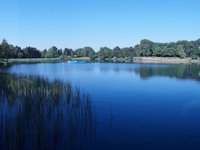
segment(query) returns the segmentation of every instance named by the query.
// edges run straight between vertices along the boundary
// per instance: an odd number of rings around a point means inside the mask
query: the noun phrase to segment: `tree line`
[[[89,47],[80,48],[75,50],[68,48],[63,49],[59,49],[55,46],[50,47],[48,50],[44,49],[45,50],[38,50],[37,48],[31,47],[22,48],[18,46],[12,46],[14,45],[8,43],[4,38],[2,42],[0,45],[0,58],[6,58],[4,59],[13,58],[56,58],[60,57],[64,58],[85,57],[89,57],[93,60],[97,59],[102,60],[104,60],[114,58],[121,58],[144,57],[175,57],[184,58],[189,57],[193,59],[198,59],[200,56],[200,39],[199,39],[195,41],[181,41],[166,43],[159,43],[153,42],[147,39],[141,40],[141,42],[133,47],[126,47],[122,48],[118,47],[118,46],[112,49],[107,47],[101,47],[99,51],[95,52],[93,48]]]

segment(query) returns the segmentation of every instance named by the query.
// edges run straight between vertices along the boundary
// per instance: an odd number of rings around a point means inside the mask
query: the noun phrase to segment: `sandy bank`
[[[200,64],[200,59],[194,60],[190,58],[185,58],[183,59],[175,57],[134,57],[133,60],[134,63],[151,63],[166,64],[187,64],[196,63]]]

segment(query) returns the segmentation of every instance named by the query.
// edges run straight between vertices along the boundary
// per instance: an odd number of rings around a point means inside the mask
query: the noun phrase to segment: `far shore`
[[[131,59],[127,57],[128,58],[113,58],[109,59],[101,60],[96,59],[96,60],[92,62],[113,62],[129,63],[133,63],[150,64],[200,64],[200,59],[185,58],[171,57],[134,57]],[[8,64],[27,63],[52,63],[63,62],[67,61],[65,59],[57,58],[14,58],[6,60],[4,59],[0,59],[0,64]],[[71,58],[72,61],[85,61],[89,62],[92,60],[88,57],[80,57],[78,58]]]
[[[116,62],[127,63],[131,63],[148,64],[200,64],[200,59],[185,58],[171,57],[133,57],[132,59],[129,57],[125,58],[115,58],[107,59],[104,61],[109,62],[109,61],[112,62]],[[103,62],[102,60],[101,62]]]
[[[185,58],[171,57],[134,57],[133,59],[133,63],[147,63],[162,64],[200,64],[200,59]]]
[[[11,58],[10,60],[9,58],[7,62],[12,64],[13,63],[46,63],[44,62],[48,63],[55,62],[59,62],[63,61],[59,58]]]
[[[14,64],[27,63],[55,63],[64,61],[59,58],[11,58],[9,59],[0,59],[0,65],[8,66],[6,65],[10,64]]]

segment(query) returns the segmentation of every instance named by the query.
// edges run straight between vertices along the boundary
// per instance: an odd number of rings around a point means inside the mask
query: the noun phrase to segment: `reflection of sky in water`
[[[182,99],[188,99],[192,100],[199,95],[199,83],[191,80],[177,80],[177,78],[181,78],[185,75],[180,76],[179,74],[167,72],[170,71],[183,70],[176,67],[178,65],[153,65],[145,64],[146,65],[137,64],[86,64],[68,65],[64,63],[60,64],[47,64],[15,65],[9,69],[9,72],[24,74],[39,75],[47,77],[50,79],[58,79],[64,81],[70,81],[74,86],[78,86],[88,92],[93,96],[95,100],[101,103],[106,102],[113,103],[117,103],[121,104],[121,100],[125,101],[129,103],[134,103],[134,99],[143,99],[149,103],[146,98],[149,97],[156,97],[156,99],[152,98],[150,102],[154,101],[156,102],[158,98],[162,101],[159,97],[164,97],[169,98],[168,102],[179,97]],[[145,74],[145,81],[142,76]],[[168,69],[164,73],[162,71]],[[172,78],[167,76],[172,75]],[[98,107],[102,105],[97,105]],[[187,94],[192,93],[194,94]]]
[[[200,122],[198,118],[200,113],[199,105],[200,93],[200,80],[199,73],[200,67],[197,65],[161,65],[139,64],[84,64],[68,65],[64,63],[58,64],[45,64],[13,65],[8,71],[13,73],[39,75],[47,77],[50,79],[59,79],[63,81],[70,81],[73,85],[78,86],[86,91],[92,96],[97,114],[97,139],[93,146],[98,145],[98,149],[109,149],[109,146],[116,149],[131,149],[140,147],[142,149],[148,149],[152,146],[156,146],[152,149],[191,149],[194,147],[200,147],[200,145],[193,139],[200,139],[200,132],[199,128]]]
[[[136,64],[84,64],[68,65],[64,63],[59,64],[43,64],[15,65],[9,69],[9,72],[21,74],[27,74],[44,76],[50,79],[58,79],[64,81],[69,81],[73,83],[73,84],[90,91],[93,93],[102,92],[100,91],[107,92],[124,93],[135,92],[136,94],[141,92],[146,93],[165,94],[166,89],[172,95],[178,93],[178,91],[174,89],[181,89],[181,92],[185,92],[189,90],[185,85],[193,84],[195,87],[199,84],[186,80],[179,81],[175,79],[191,79],[192,75],[189,72],[187,77],[181,67],[176,67],[179,65],[154,65],[144,64],[146,65]],[[200,80],[197,75],[191,80]],[[176,72],[176,70],[180,70],[180,72]]]

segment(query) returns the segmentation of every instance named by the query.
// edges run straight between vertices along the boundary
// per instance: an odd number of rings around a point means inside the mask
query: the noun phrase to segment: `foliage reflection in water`
[[[200,81],[200,65],[192,64],[194,65],[189,65],[185,64],[187,65],[163,65],[163,68],[162,65],[158,67],[145,66],[137,68],[134,70],[136,74],[139,74],[142,79],[147,79],[151,77],[157,76],[161,76],[173,78],[180,79],[188,79],[193,80]]]
[[[69,82],[65,84],[57,80],[52,82],[40,77],[30,76],[20,76],[0,73],[0,149],[72,149],[83,149],[86,144],[94,137],[95,131],[95,114],[90,95],[84,93],[78,88],[73,88]]]

